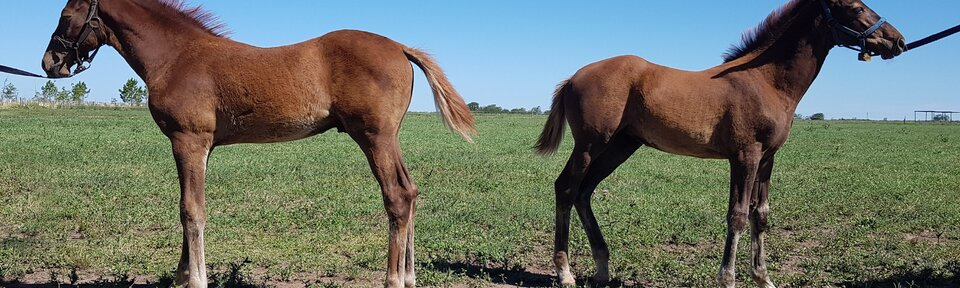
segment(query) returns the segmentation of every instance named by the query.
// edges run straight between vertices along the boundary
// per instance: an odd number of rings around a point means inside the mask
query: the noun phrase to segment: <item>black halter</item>
[[[57,35],[52,38],[62,44],[61,45],[67,49],[72,49],[75,54],[78,66],[71,77],[80,73],[90,68],[93,60],[102,46],[106,37],[102,30],[103,21],[98,15],[98,0],[91,0],[90,8],[86,20],[78,37],[74,42]],[[98,46],[93,50],[92,54],[81,54],[79,50],[81,45],[92,31],[94,31],[98,41]],[[97,26],[90,25],[94,21],[98,22]],[[82,65],[87,62],[86,66]]]
[[[866,42],[867,38],[876,32],[882,25],[886,23],[886,19],[882,17],[876,23],[866,30],[862,32],[859,32],[839,23],[833,16],[829,6],[825,0],[821,0],[820,2],[823,9],[824,16],[828,26],[831,30],[832,35],[836,46],[840,46],[873,56],[878,56],[876,52],[869,51],[866,46]],[[839,33],[843,33],[855,38],[858,39],[857,46],[842,44],[839,37]]]

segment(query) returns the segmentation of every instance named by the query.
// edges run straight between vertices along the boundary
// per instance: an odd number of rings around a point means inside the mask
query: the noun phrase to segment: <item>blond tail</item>
[[[551,155],[557,150],[564,135],[565,124],[565,111],[563,103],[563,99],[570,89],[571,84],[569,80],[565,80],[558,85],[554,95],[548,119],[534,148],[537,154],[544,155]]]
[[[409,60],[420,68],[424,73],[432,89],[437,109],[443,120],[446,126],[469,142],[473,143],[472,136],[478,134],[474,125],[474,119],[466,104],[449,81],[441,69],[435,62],[429,54],[414,48],[405,47],[404,52]]]

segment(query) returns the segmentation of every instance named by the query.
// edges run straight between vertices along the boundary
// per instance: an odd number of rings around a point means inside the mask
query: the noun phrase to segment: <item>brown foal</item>
[[[768,275],[763,244],[769,211],[768,191],[775,154],[788,137],[797,105],[818,74],[830,49],[837,45],[852,47],[890,59],[906,50],[902,35],[859,0],[793,0],[774,12],[725,56],[725,63],[700,72],[683,71],[654,64],[635,56],[615,57],[585,66],[557,88],[548,121],[536,146],[537,153],[546,154],[555,152],[562,138],[565,118],[570,125],[575,142],[573,151],[565,167],[555,182],[556,216],[554,260],[558,276],[563,284],[574,284],[568,261],[570,211],[574,205],[588,237],[596,266],[595,282],[606,283],[609,279],[608,250],[591,207],[591,196],[596,186],[643,144],[670,153],[710,159],[728,159],[731,170],[726,242],[718,279],[722,287],[735,287],[734,264],[738,239],[749,223],[751,227],[751,277],[762,287],[774,287]]]
[[[50,77],[68,77],[72,66],[92,60],[91,52],[103,45],[114,47],[149,87],[149,110],[160,129],[171,141],[181,187],[180,217],[183,228],[182,254],[176,273],[176,284],[191,287],[207,287],[202,234],[206,222],[204,189],[205,171],[210,153],[216,146],[238,143],[266,143],[300,139],[332,129],[348,133],[363,151],[380,186],[389,221],[388,261],[385,287],[415,287],[414,258],[414,217],[418,191],[405,166],[398,141],[399,127],[412,97],[413,73],[410,61],[423,70],[433,91],[437,107],[446,125],[469,141],[475,131],[471,114],[463,101],[437,65],[427,54],[378,35],[360,31],[338,31],[298,44],[273,48],[258,48],[225,38],[211,16],[197,8],[187,8],[177,0],[70,0],[63,9],[59,24],[43,58],[43,68]]]

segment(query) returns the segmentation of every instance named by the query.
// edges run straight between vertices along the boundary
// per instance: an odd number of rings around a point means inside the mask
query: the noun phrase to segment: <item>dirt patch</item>
[[[944,236],[942,232],[931,231],[929,230],[925,230],[917,232],[910,233],[906,233],[903,235],[903,239],[908,242],[915,244],[942,244],[951,239]]]
[[[67,285],[78,285],[98,287],[120,287],[153,288],[170,287],[173,281],[170,276],[162,277],[147,275],[136,275],[108,276],[104,274],[92,271],[71,271],[47,270],[33,272],[22,276],[16,279],[6,279],[0,280],[0,287],[13,288],[58,288]],[[382,281],[373,279],[382,279],[382,275],[374,275],[380,278],[361,279],[345,276],[321,276],[316,273],[300,273],[292,275],[286,280],[279,280],[269,279],[265,268],[256,268],[249,273],[232,275],[229,271],[207,271],[212,278],[209,286],[213,287],[221,284],[225,287],[244,288],[269,287],[284,288],[302,288],[312,284],[323,286],[330,284],[346,287],[377,287],[382,286]]]
[[[812,259],[809,255],[814,254],[809,250],[815,250],[823,247],[822,242],[817,238],[810,236],[802,236],[806,234],[818,235],[822,238],[828,235],[833,235],[834,231],[824,228],[812,228],[802,231],[806,233],[800,231],[791,229],[784,229],[779,231],[771,236],[768,233],[767,240],[771,237],[777,237],[779,241],[786,243],[791,242],[797,244],[782,257],[779,268],[779,272],[785,274],[789,275],[807,273],[804,269],[800,267],[802,262]]]
[[[162,287],[161,283],[163,282],[159,277],[142,275],[130,276],[121,277],[115,276],[107,276],[89,271],[72,271],[47,270],[43,271],[36,271],[22,276],[17,279],[4,279],[0,282],[0,286],[10,288],[16,288],[20,287],[27,288],[58,287],[62,285],[89,285],[101,287]]]

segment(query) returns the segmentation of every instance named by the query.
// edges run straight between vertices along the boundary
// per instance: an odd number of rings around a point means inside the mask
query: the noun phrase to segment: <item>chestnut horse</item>
[[[568,261],[570,209],[575,206],[589,240],[596,267],[595,281],[601,283],[609,281],[608,250],[591,207],[591,195],[597,186],[643,144],[670,153],[710,159],[728,159],[731,169],[726,241],[718,280],[723,287],[733,287],[735,282],[734,262],[738,239],[749,221],[751,225],[752,255],[751,277],[762,287],[774,287],[767,273],[763,240],[768,218],[768,190],[775,154],[788,137],[797,105],[816,77],[830,50],[840,44],[891,59],[906,49],[902,34],[859,0],[793,0],[771,14],[751,33],[745,35],[744,42],[725,55],[725,63],[703,71],[689,72],[653,64],[635,56],[620,56],[587,65],[559,86],[555,94],[550,114],[536,147],[537,153],[548,154],[556,151],[562,138],[565,118],[570,125],[575,142],[572,154],[555,182],[556,204],[554,264],[562,284],[574,284]]]
[[[149,92],[149,110],[160,129],[171,141],[181,188],[180,218],[183,229],[182,253],[176,272],[176,284],[191,287],[207,287],[204,257],[204,228],[206,220],[204,190],[205,171],[210,152],[217,146],[239,143],[264,143],[296,140],[334,129],[348,133],[363,151],[380,186],[389,221],[388,260],[385,287],[415,287],[414,260],[414,217],[418,191],[403,161],[398,140],[399,127],[412,97],[413,73],[410,61],[423,70],[431,86],[439,113],[446,125],[469,141],[475,130],[468,108],[438,66],[427,54],[378,35],[360,31],[337,31],[301,43],[275,48],[258,48],[225,38],[210,14],[196,8],[187,8],[178,0],[69,0],[63,10],[59,24],[43,58],[43,68],[50,77],[68,77],[72,66],[90,61],[99,47],[105,44],[115,48],[147,85]]]

